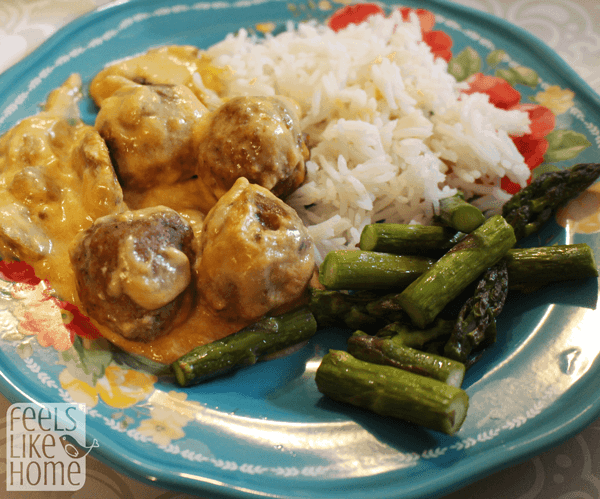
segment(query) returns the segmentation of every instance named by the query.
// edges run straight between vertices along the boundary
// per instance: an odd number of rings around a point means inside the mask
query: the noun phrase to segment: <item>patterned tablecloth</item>
[[[566,442],[525,462],[508,468],[445,497],[445,499],[600,499],[600,418],[581,432]],[[600,3],[596,0],[455,0],[460,4],[479,9],[505,19],[527,30],[541,39],[567,61],[588,83],[596,92],[600,93]],[[109,3],[109,0],[0,0],[0,73],[25,56],[63,25],[88,11]],[[167,491],[138,482],[99,462],[90,455],[87,462],[87,475],[84,487],[76,492],[46,492],[32,493],[6,492],[4,485],[0,486],[0,498],[25,497],[51,499],[65,498],[180,499],[192,496]],[[0,479],[4,479],[5,437],[0,437]],[[10,403],[0,395],[0,414],[5,414]],[[2,436],[7,419],[1,418],[0,423]]]

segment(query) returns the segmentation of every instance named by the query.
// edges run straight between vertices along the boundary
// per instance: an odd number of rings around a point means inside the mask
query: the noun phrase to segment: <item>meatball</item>
[[[117,172],[123,188],[135,191],[143,191],[151,187],[162,184],[170,184],[191,178],[196,174],[195,134],[194,130],[199,120],[207,111],[190,90],[182,85],[140,85],[132,83],[123,87],[103,101],[95,122],[96,129],[105,140],[116,164]]]
[[[191,265],[195,257],[192,247],[193,235],[191,226],[174,210],[161,206],[106,216],[99,219],[87,230],[78,235],[71,251],[71,260],[75,273],[79,297],[85,311],[94,319],[127,339],[138,341],[149,341],[168,332],[182,308],[185,297],[191,289]]]
[[[200,252],[196,267],[199,294],[208,306],[232,319],[254,320],[277,307],[287,304],[301,296],[314,271],[314,252],[312,240],[295,211],[265,188],[249,183],[247,179],[240,177],[228,193],[222,197],[207,215],[199,246]]]
[[[104,100],[112,95],[114,91],[122,86],[124,81],[146,84],[171,84],[184,85],[190,89],[202,103],[212,110],[217,108],[221,103],[219,95],[223,90],[222,78],[231,74],[232,70],[228,68],[221,68],[214,65],[211,58],[207,54],[192,46],[170,45],[150,49],[146,53],[122,60],[105,68],[97,74],[91,82],[89,91],[96,104],[101,107]]]
[[[238,178],[245,177],[252,183],[260,185],[273,192],[276,196],[284,197],[292,192],[305,180],[305,163],[309,154],[300,129],[299,120],[293,103],[283,98],[265,97],[238,97],[230,100],[210,115],[202,132],[198,147],[198,177],[219,197],[229,190]]]

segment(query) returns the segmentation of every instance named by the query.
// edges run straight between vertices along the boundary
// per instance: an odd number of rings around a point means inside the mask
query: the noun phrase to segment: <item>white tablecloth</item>
[[[443,499],[600,499],[600,418],[580,433],[560,445],[525,462],[508,468],[449,495]],[[533,33],[556,51],[581,75],[596,92],[600,93],[600,3],[596,0],[455,0],[460,4],[479,9],[505,19]],[[109,0],[0,0],[0,73],[26,55],[66,23],[95,8],[107,4]],[[0,485],[0,498],[87,499],[185,499],[193,496],[163,490],[144,484],[125,476],[94,459],[92,453],[87,459],[87,472],[85,486],[75,493],[63,492],[6,492],[4,484]],[[0,414],[5,414],[10,403],[0,395]],[[0,439],[0,462],[5,462],[5,439]],[[4,432],[6,419],[0,419],[0,432]],[[4,478],[4,467],[0,466],[0,477]]]

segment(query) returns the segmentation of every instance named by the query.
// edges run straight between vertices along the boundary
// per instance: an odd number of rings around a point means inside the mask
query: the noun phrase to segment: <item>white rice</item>
[[[481,208],[495,210],[509,197],[498,187],[504,175],[523,186],[530,172],[509,136],[529,132],[529,119],[525,112],[499,110],[491,104],[485,94],[461,94],[464,83],[460,84],[448,73],[446,61],[435,57],[423,40],[416,15],[406,24],[396,11],[391,17],[373,16],[366,23],[350,26],[337,33],[312,21],[295,27],[290,23],[286,32],[260,40],[250,37],[244,29],[207,50],[217,66],[229,66],[234,76],[228,80],[225,98],[236,95],[283,95],[296,99],[302,110],[302,128],[310,136],[311,154],[306,182],[286,201],[297,210],[317,244],[319,262],[330,249],[355,248],[364,225],[382,220],[403,223],[429,223],[438,200],[462,189],[467,195],[478,194]]]

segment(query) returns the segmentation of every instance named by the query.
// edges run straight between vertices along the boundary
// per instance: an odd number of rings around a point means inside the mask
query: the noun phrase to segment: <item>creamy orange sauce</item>
[[[195,178],[186,181],[178,182],[174,184],[166,184],[153,186],[144,191],[124,190],[124,197],[127,204],[131,209],[140,209],[159,205],[160,204],[167,206],[179,212],[196,212],[195,218],[201,217],[209,211],[212,206],[216,203],[217,197],[206,186],[203,182]]]
[[[179,321],[169,333],[164,336],[146,343],[128,340],[104,326],[91,319],[104,337],[125,351],[142,356],[159,363],[170,364],[197,346],[207,344],[232,334],[253,323],[255,321],[232,321],[216,314],[210,308],[198,303],[193,303],[196,299],[189,299],[187,305],[187,312],[182,311],[179,315]]]
[[[59,296],[86,311],[78,295],[75,274],[69,257],[77,235],[86,230],[100,217],[160,205],[174,209],[190,224],[195,235],[192,245],[196,254],[200,255],[204,232],[204,217],[218,200],[218,196],[195,176],[172,183],[159,183],[146,189],[123,189],[116,177],[106,143],[95,128],[84,124],[79,117],[78,105],[81,95],[81,79],[73,74],[66,83],[51,93],[42,113],[23,120],[0,139],[0,254],[3,258],[25,260],[33,267],[38,277],[48,280]],[[198,262],[184,262],[180,255],[167,255],[177,269],[187,263],[186,281],[194,284],[175,286],[178,292],[184,289],[184,304],[166,335],[147,342],[129,340],[90,317],[103,336],[121,349],[167,365],[196,347],[230,335],[255,322],[260,316],[218,311],[204,299]],[[123,79],[133,79],[141,73],[143,78],[153,82],[186,85],[209,108],[211,103],[211,92],[219,92],[219,73],[206,58],[198,57],[198,50],[188,47],[172,47],[153,50],[145,56],[110,67],[99,74],[92,84],[91,93],[98,104],[109,98],[112,92],[123,86]],[[115,275],[112,290],[116,293],[124,292],[145,309],[160,306],[166,299],[161,286],[168,286],[170,277],[166,275],[164,282],[145,282],[145,270],[135,277]],[[278,295],[270,308],[282,310],[287,302],[294,302],[302,297],[308,280],[289,269],[293,255],[278,254],[277,282],[294,289],[292,294],[281,291],[288,299],[283,302]],[[242,268],[258,261],[270,265],[269,256],[258,247],[244,249],[223,240],[214,261],[239,263]],[[242,295],[257,294],[253,277],[235,283]],[[312,272],[315,263],[305,255],[302,260],[302,273]],[[125,254],[122,259],[129,267],[140,266]],[[143,296],[150,288],[159,290],[154,297]],[[218,285],[229,286],[229,281],[221,280]],[[264,276],[273,272],[267,265]],[[244,260],[241,256],[250,251],[251,255]],[[200,86],[195,76],[202,74]]]
[[[69,260],[69,247],[76,234],[90,226],[95,219],[104,215],[125,210],[121,189],[114,175],[106,145],[94,128],[86,125],[78,119],[77,103],[80,93],[81,79],[74,74],[64,85],[51,93],[44,109],[40,114],[25,119],[0,138],[0,254],[7,259],[22,259],[31,264],[39,278],[47,279],[62,298],[79,306],[72,267]]]

